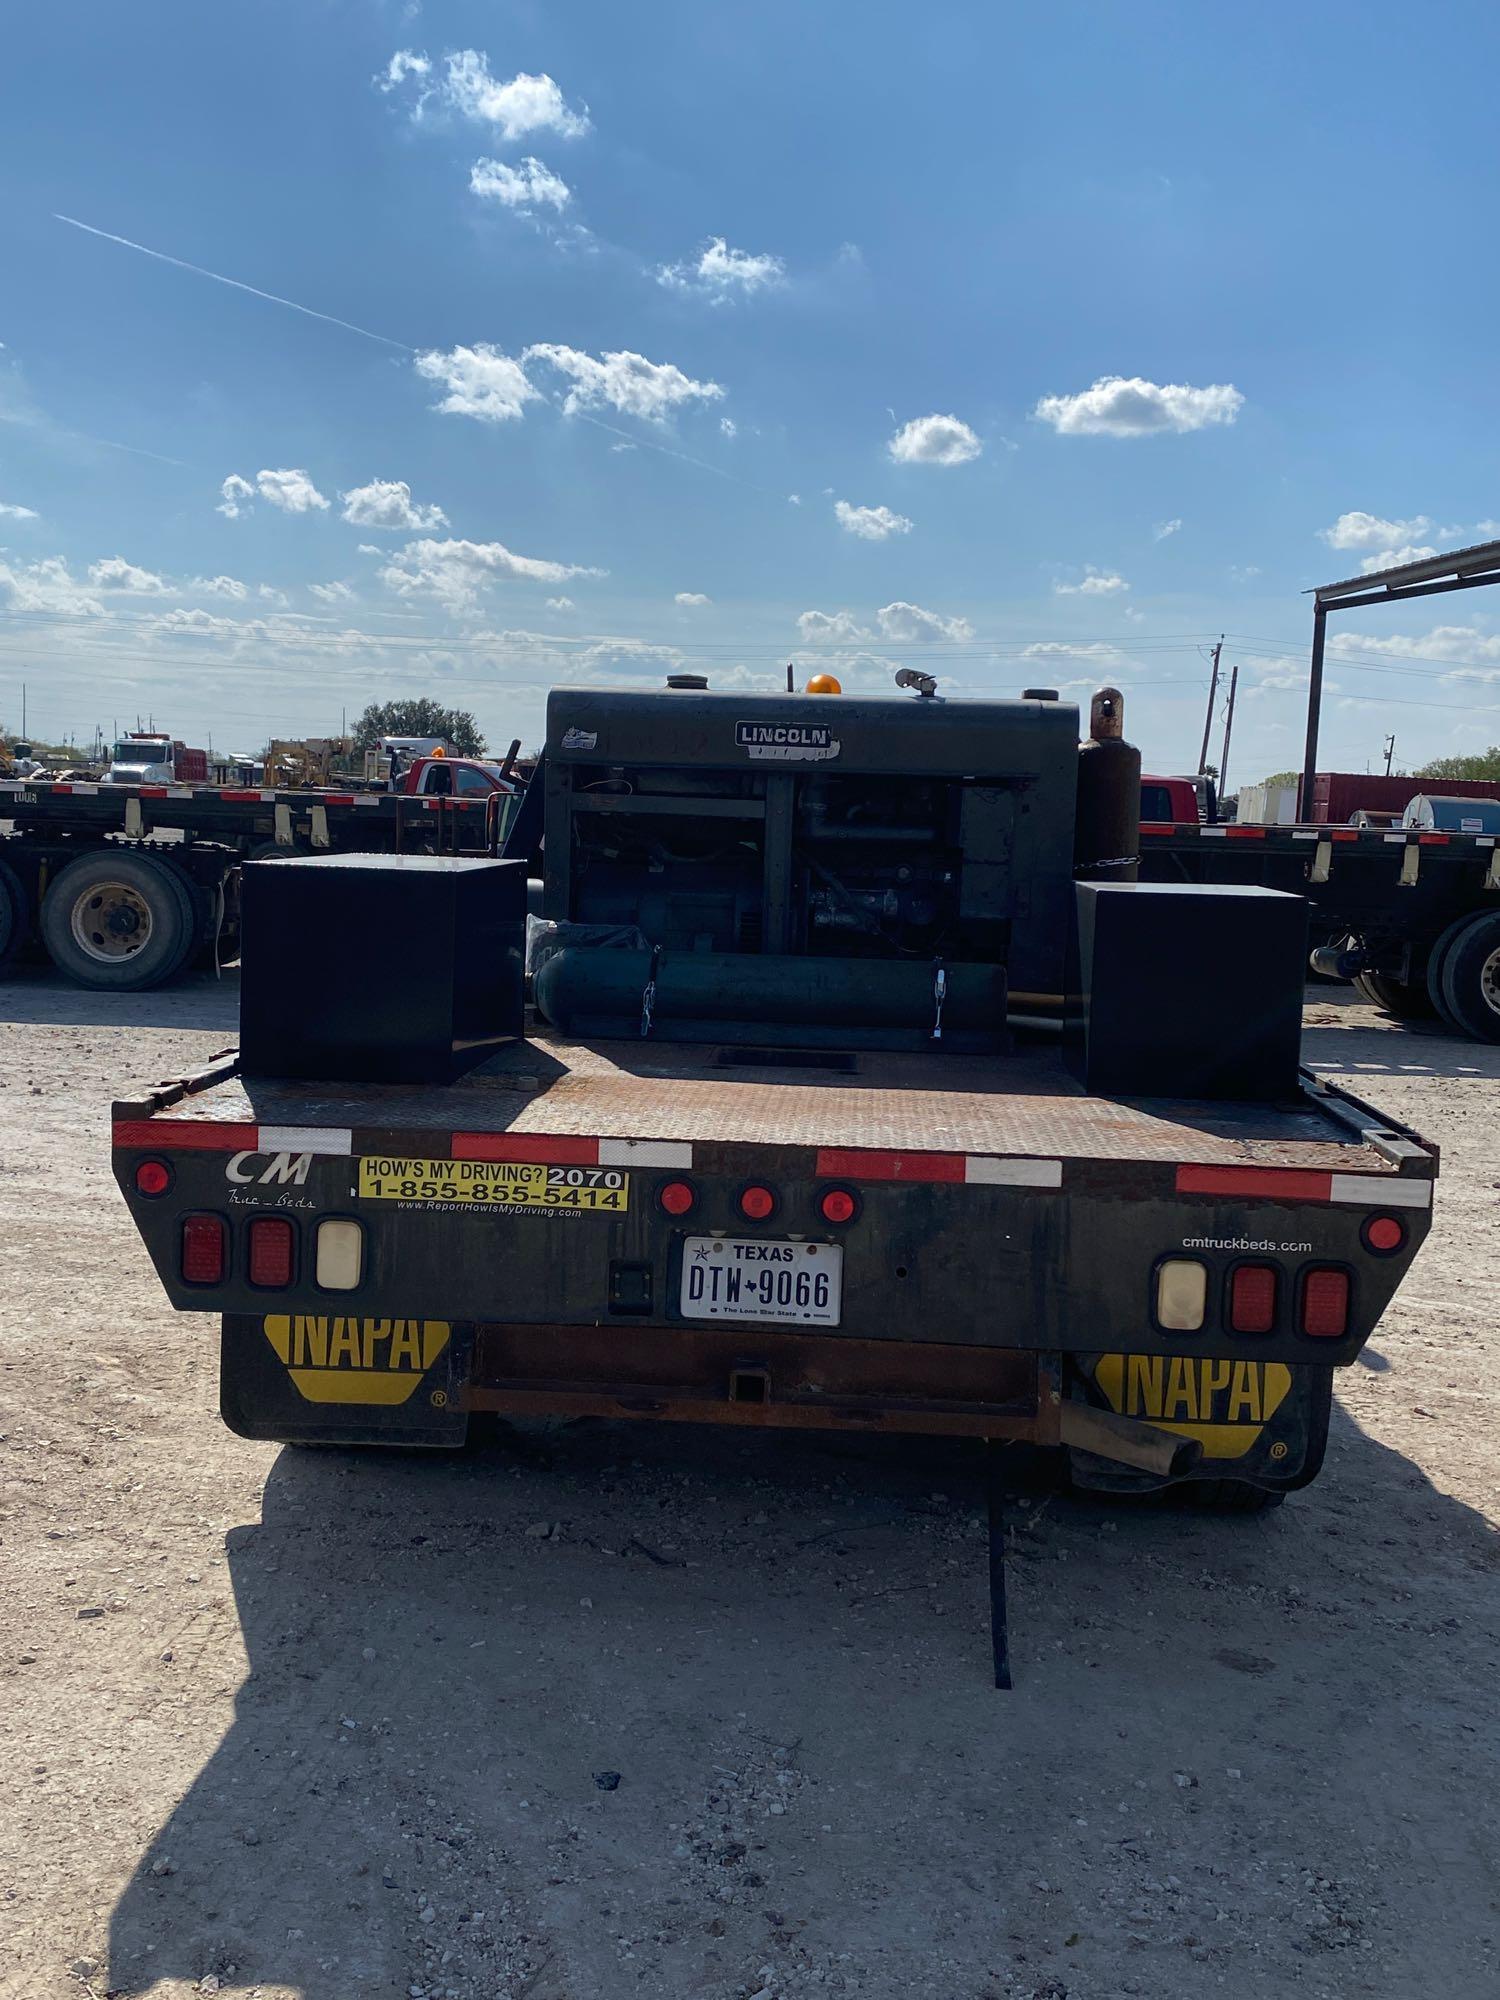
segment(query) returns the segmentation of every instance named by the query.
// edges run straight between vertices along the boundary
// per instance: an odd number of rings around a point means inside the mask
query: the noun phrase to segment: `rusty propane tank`
[[[1139,853],[1140,751],[1123,740],[1123,695],[1117,688],[1103,687],[1094,694],[1090,707],[1090,734],[1080,747],[1075,832],[1074,872],[1076,879],[1134,883],[1138,874]]]

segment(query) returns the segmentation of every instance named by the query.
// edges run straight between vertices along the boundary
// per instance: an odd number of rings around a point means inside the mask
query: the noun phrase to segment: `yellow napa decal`
[[[1206,1459],[1235,1459],[1247,1454],[1292,1387],[1291,1372],[1284,1364],[1237,1360],[1215,1360],[1179,1355],[1108,1354],[1100,1358],[1093,1377],[1116,1414],[1144,1420],[1201,1442]]]
[[[296,1315],[264,1317],[263,1332],[302,1396],[310,1402],[395,1406],[406,1403],[424,1374],[446,1349],[452,1331],[449,1322],[408,1318],[368,1318]]]

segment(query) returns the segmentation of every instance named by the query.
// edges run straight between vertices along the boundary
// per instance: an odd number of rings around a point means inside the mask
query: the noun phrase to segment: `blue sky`
[[[872,692],[911,662],[975,692],[1120,681],[1149,767],[1195,764],[1212,638],[1242,667],[1233,774],[1247,779],[1298,761],[1308,614],[1301,590],[1401,552],[1500,536],[1498,280],[1482,229],[1497,189],[1493,102],[1500,20],[1489,7],[1205,7],[762,5],[164,4],[119,10],[63,3],[14,18],[0,95],[0,720],[54,736],[149,713],[187,739],[239,747],[334,728],[371,698],[426,691],[475,710],[493,742],[537,738],[546,686],[565,677],[651,685],[673,664],[704,664],[718,686],[779,685],[788,659]],[[1323,763],[1363,769],[1394,729],[1401,763],[1500,740],[1500,604],[1483,592],[1346,620],[1333,641]]]

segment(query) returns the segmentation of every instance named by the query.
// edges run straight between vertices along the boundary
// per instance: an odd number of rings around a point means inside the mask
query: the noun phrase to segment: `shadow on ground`
[[[1484,1521],[1337,1414],[1325,1482],[1272,1516],[1235,1520],[1034,1495],[1017,1507],[1012,1598],[1016,1693],[989,1688],[983,1507],[977,1454],[950,1442],[761,1436],[597,1424],[518,1430],[463,1458],[284,1450],[265,1485],[262,1521],[233,1530],[226,1546],[249,1665],[230,1732],[144,1854],[113,1915],[108,1988],[133,1995],[169,1977],[341,2000],[354,1993],[554,2000],[619,1992],[697,1997],[825,1988],[869,1995],[1194,1993],[1228,1971],[1237,1996],[1283,1995],[1294,1978],[1379,1977],[1338,1991],[1471,1992],[1494,1867],[1454,1809],[1454,1788],[1495,1782],[1473,1695],[1493,1654],[1494,1537]],[[1425,1918],[1394,1922],[1382,1883],[1432,1883]],[[182,1641],[160,1667],[164,1692],[204,1665]]]

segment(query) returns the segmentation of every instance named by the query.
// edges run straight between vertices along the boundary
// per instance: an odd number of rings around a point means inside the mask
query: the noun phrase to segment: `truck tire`
[[[1380,973],[1368,972],[1358,976],[1353,983],[1363,996],[1397,1020],[1429,1019],[1436,1011],[1425,984],[1408,983]]]
[[[79,985],[95,990],[139,991],[160,985],[179,969],[196,939],[196,913],[191,888],[169,863],[120,847],[87,854],[70,863],[54,881],[43,903],[40,929],[44,945],[57,968]]]
[[[1458,1021],[1450,1014],[1442,990],[1442,974],[1449,950],[1472,920],[1472,913],[1466,913],[1452,922],[1439,934],[1428,955],[1425,971],[1425,981],[1434,1010],[1438,1017],[1457,1032],[1465,1032]]]
[[[1500,912],[1471,917],[1446,949],[1440,973],[1441,993],[1447,1014],[1465,1034],[1478,1041],[1500,1042]]]
[[[26,894],[19,878],[8,865],[0,860],[0,969],[4,968],[14,957],[28,937],[30,929],[30,916]]]

